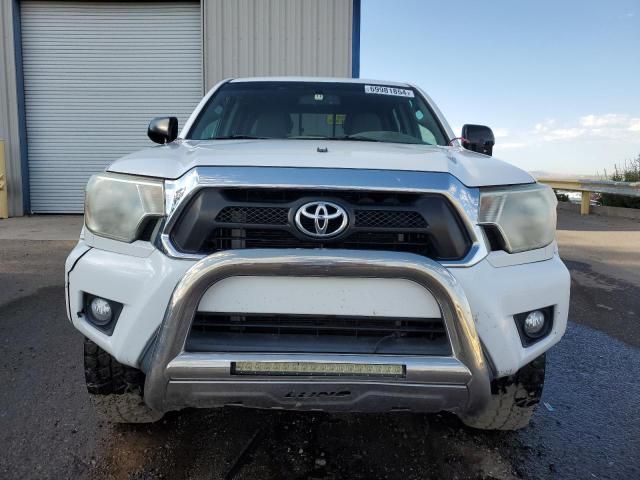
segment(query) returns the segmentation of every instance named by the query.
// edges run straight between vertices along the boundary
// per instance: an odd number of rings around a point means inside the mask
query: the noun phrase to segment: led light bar
[[[398,364],[375,364],[341,363],[297,362],[234,362],[231,366],[231,370],[232,374],[241,375],[265,375],[288,376],[369,376],[392,377],[405,377],[405,366]]]

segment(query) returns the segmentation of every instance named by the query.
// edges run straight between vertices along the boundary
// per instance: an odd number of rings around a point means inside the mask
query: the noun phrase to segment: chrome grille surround
[[[195,260],[203,259],[205,255],[180,252],[172,245],[169,234],[180,213],[193,195],[201,188],[215,187],[220,188],[234,187],[288,189],[298,188],[308,190],[359,190],[404,193],[434,193],[443,195],[448,199],[460,216],[471,238],[472,245],[467,255],[462,260],[441,261],[440,264],[447,267],[465,267],[474,265],[483,259],[488,253],[481,229],[477,224],[479,201],[479,189],[467,187],[449,173],[383,170],[271,167],[196,167],[178,179],[165,181],[165,202],[167,218],[156,243],[164,253],[173,258]]]

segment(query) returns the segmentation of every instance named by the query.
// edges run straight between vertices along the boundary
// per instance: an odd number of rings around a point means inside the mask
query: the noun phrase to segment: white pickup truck
[[[458,139],[430,98],[416,86],[393,82],[319,78],[250,78],[225,80],[214,87],[198,105],[179,135],[176,118],[155,118],[147,133],[159,146],[128,155],[90,179],[86,190],[85,229],[65,265],[69,321],[85,336],[85,370],[88,390],[98,411],[115,422],[153,422],[168,411],[191,407],[211,408],[229,406],[338,412],[453,411],[469,426],[488,429],[514,429],[526,426],[540,398],[544,380],[545,352],[564,335],[568,313],[570,280],[555,243],[556,199],[552,191],[521,170],[491,157],[494,138],[488,126],[466,125]]]

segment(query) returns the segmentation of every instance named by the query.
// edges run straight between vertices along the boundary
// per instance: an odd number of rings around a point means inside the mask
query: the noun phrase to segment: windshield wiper
[[[373,142],[383,142],[382,140],[374,139],[369,137],[365,137],[357,135],[347,135],[343,137],[333,137],[330,139],[335,140],[345,140],[354,141]]]
[[[352,141],[375,142],[382,142],[384,141],[371,138],[359,136],[350,136],[349,135],[342,137],[288,137],[283,139],[315,140],[348,140]],[[215,137],[211,137],[210,140],[220,140],[243,139],[271,139],[274,137],[263,137],[250,135],[240,134],[235,134],[237,135],[232,135]]]
[[[221,140],[240,139],[266,139],[270,137],[262,137],[249,135],[239,134],[235,134],[237,135],[232,135],[215,137],[211,137],[210,140]]]

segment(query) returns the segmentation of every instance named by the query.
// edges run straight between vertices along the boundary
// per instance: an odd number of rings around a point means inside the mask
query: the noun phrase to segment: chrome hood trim
[[[449,173],[466,185],[480,187],[535,183],[534,177],[517,167],[495,158],[467,150],[458,146],[438,146],[345,140],[254,139],[216,140],[185,140],[179,139],[171,143],[141,150],[122,157],[109,166],[107,171],[167,179],[178,179],[193,168],[250,167],[344,170],[347,175],[349,170],[383,170],[391,173],[395,171]]]

